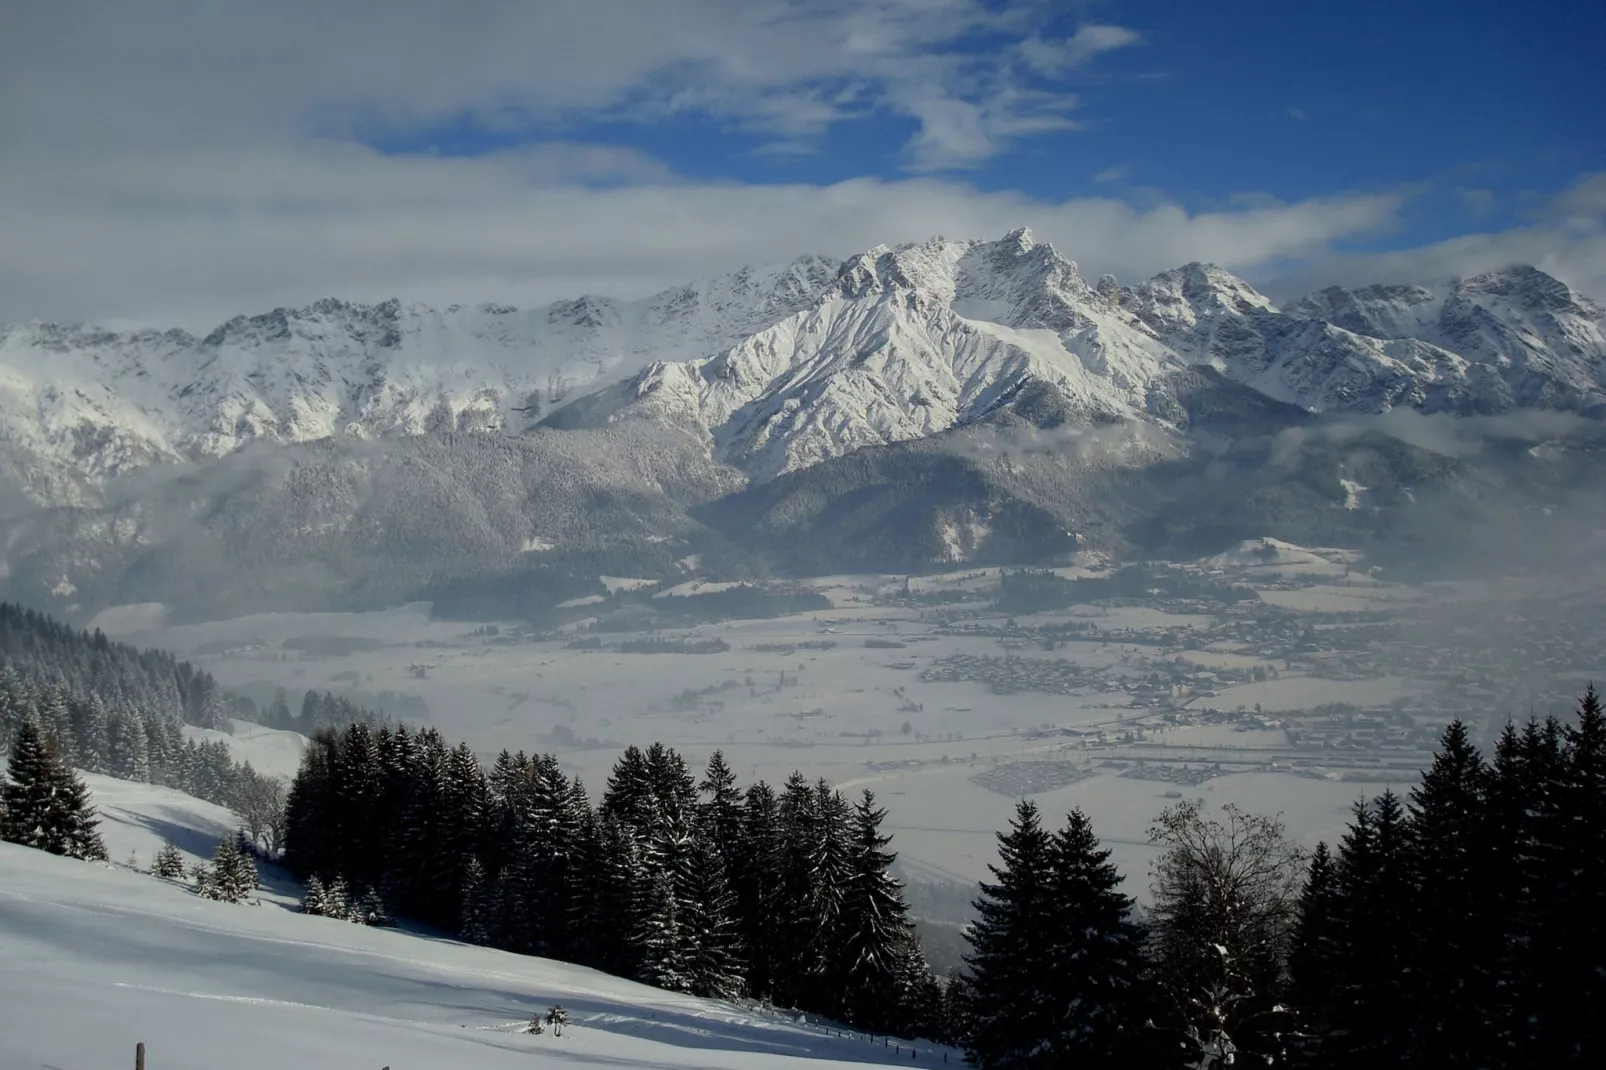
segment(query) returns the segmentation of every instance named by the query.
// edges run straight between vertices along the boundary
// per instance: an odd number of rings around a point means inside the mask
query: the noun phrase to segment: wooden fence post
[[[145,1070],[145,1057],[146,1051],[144,1042],[137,1042],[136,1048],[135,1070]]]

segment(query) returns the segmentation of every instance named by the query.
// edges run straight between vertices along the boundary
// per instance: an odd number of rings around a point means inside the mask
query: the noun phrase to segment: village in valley
[[[717,747],[744,778],[780,782],[794,769],[851,790],[871,786],[888,806],[906,872],[948,882],[981,877],[1014,799],[1032,795],[1046,808],[1084,807],[1107,835],[1137,892],[1146,877],[1146,822],[1169,800],[1202,794],[1281,814],[1304,842],[1334,835],[1356,797],[1412,785],[1449,720],[1463,718],[1487,749],[1508,720],[1566,712],[1588,681],[1600,602],[1580,586],[1562,590],[1522,577],[1469,584],[1403,583],[1351,552],[1256,539],[1200,562],[1114,564],[1092,558],[1054,568],[964,568],[932,576],[844,576],[765,582],[599,578],[597,591],[513,621],[444,620],[421,604],[377,613],[267,614],[202,625],[123,627],[123,637],[193,656],[228,685],[267,703],[275,692],[329,691],[466,740],[488,761],[502,748],[550,752],[590,785],[604,783],[623,740],[659,739],[701,762]]]

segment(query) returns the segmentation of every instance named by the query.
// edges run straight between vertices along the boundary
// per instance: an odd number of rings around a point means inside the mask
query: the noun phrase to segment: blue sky
[[[1483,0],[1139,2],[1056,0],[552,0],[532,6],[473,0],[454,5],[180,2],[29,4],[0,45],[0,93],[21,104],[0,115],[0,146],[26,165],[0,192],[0,222],[14,238],[0,254],[0,312],[210,315],[224,307],[337,293],[530,300],[593,290],[629,294],[713,270],[815,250],[836,255],[937,233],[984,238],[1025,223],[1092,268],[1138,275],[1190,259],[1214,259],[1269,287],[1465,272],[1513,259],[1534,261],[1598,295],[1606,285],[1606,83],[1598,53],[1606,21],[1600,0],[1513,4]]]
[[[1073,126],[1009,139],[995,155],[923,168],[909,158],[920,120],[871,103],[799,144],[776,150],[774,133],[696,111],[634,120],[617,110],[556,120],[531,117],[502,129],[463,115],[369,138],[382,151],[477,155],[550,139],[630,146],[690,180],[827,184],[868,175],[894,179],[913,170],[958,173],[980,190],[1014,190],[1045,199],[1117,195],[1140,203],[1164,196],[1196,209],[1221,208],[1258,192],[1289,200],[1387,188],[1410,191],[1406,226],[1356,243],[1384,249],[1515,224],[1584,172],[1606,170],[1606,65],[1606,9],[1592,0],[1555,0],[1537,6],[1476,0],[1312,0],[1300,3],[1252,0],[1215,4],[1168,2],[1139,4],[1062,5],[1033,24],[1034,36],[1072,38],[1082,26],[1121,26],[1133,40],[1072,71],[1029,73],[1030,88],[1077,98],[1065,117]],[[944,50],[991,55],[1000,39],[979,31],[944,43]]]

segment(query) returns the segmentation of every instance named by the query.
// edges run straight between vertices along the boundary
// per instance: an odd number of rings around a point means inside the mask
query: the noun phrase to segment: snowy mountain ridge
[[[298,442],[339,435],[363,438],[433,432],[593,426],[641,417],[672,422],[702,435],[714,456],[762,480],[867,446],[919,438],[979,420],[1031,398],[1040,422],[1045,395],[1055,422],[1177,419],[1171,376],[1202,363],[1269,396],[1315,411],[1492,413],[1530,407],[1599,413],[1606,405],[1606,319],[1599,308],[1535,268],[1518,267],[1432,286],[1330,288],[1279,308],[1229,271],[1195,262],[1127,288],[1107,276],[1089,284],[1072,262],[1022,228],[995,242],[946,239],[872,249],[841,262],[812,255],[772,269],[747,269],[630,302],[590,296],[535,309],[386,302],[363,307],[328,298],[300,309],[232,319],[201,339],[180,331],[117,332],[40,323],[0,328],[0,444],[25,463],[92,483],[157,461],[221,457],[253,441]],[[35,475],[23,489],[38,501],[59,498],[62,480]]]

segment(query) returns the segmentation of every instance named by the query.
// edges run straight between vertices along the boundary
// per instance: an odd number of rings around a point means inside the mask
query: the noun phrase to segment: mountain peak
[[[1023,226],[1013,230],[1003,237],[1001,244],[1016,246],[1022,253],[1031,250],[1036,244],[1033,233],[1029,227]]]

